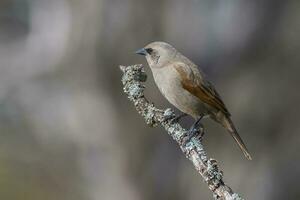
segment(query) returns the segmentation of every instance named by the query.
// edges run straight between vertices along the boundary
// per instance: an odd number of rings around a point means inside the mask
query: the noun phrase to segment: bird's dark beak
[[[145,48],[142,48],[138,50],[134,53],[141,55],[146,56],[147,52]]]

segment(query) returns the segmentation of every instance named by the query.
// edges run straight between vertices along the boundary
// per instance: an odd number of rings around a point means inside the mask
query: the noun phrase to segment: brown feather
[[[222,124],[229,132],[238,145],[240,149],[241,149],[245,156],[248,160],[252,160],[252,158],[247,148],[237,131],[233,123],[230,118],[231,117],[225,117],[221,122]]]
[[[197,80],[192,71],[189,75],[183,68],[180,64],[176,63],[174,66],[177,72],[178,72],[181,77],[181,83],[184,89],[185,89],[205,103],[219,111],[222,111],[226,116],[230,116],[230,114],[226,108],[225,105],[216,91],[207,81],[207,85],[203,84],[203,81]],[[209,87],[206,86],[209,84]]]

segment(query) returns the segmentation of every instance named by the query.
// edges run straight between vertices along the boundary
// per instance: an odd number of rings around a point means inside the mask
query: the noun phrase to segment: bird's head
[[[153,42],[135,52],[137,54],[145,56],[148,63],[151,68],[159,68],[164,66],[167,64],[175,57],[177,53],[176,49],[169,44],[164,42]]]

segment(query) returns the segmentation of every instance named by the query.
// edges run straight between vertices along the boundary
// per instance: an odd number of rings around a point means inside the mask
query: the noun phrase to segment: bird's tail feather
[[[248,160],[252,160],[252,158],[246,146],[236,130],[234,125],[231,119],[229,118],[231,117],[225,117],[222,124],[226,128],[237,143],[240,148],[244,154],[245,156]]]

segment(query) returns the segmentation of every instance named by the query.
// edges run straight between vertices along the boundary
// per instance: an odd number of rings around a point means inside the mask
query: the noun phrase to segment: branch
[[[223,173],[218,169],[217,161],[208,157],[200,140],[196,137],[191,138],[190,142],[184,143],[184,137],[187,130],[181,127],[178,123],[174,123],[170,120],[166,120],[175,116],[174,112],[170,109],[162,110],[157,108],[144,97],[144,90],[145,86],[141,83],[146,81],[147,76],[142,65],[133,65],[131,66],[120,66],[120,68],[123,73],[122,82],[124,91],[128,96],[128,97],[134,104],[139,114],[143,116],[148,125],[153,126],[161,125],[167,132],[179,145],[182,151],[185,155],[193,164],[198,173],[203,177],[204,181],[208,184],[208,188],[212,191],[215,199],[224,200],[243,200],[238,194],[233,192],[231,188],[224,183],[223,179]]]

